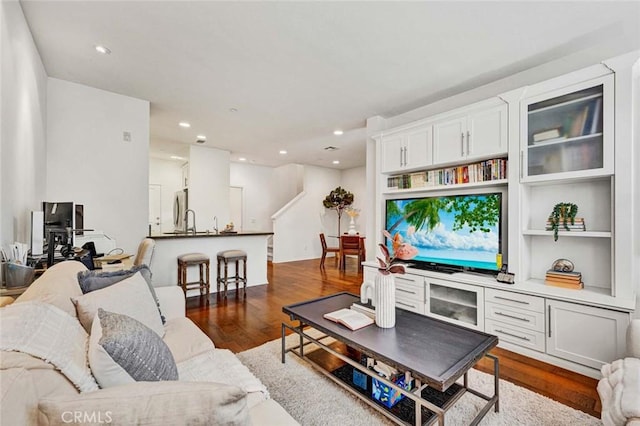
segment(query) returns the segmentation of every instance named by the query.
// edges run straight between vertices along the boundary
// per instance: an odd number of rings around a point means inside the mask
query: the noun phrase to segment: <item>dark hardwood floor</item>
[[[192,297],[187,300],[187,316],[197,324],[213,341],[217,347],[229,349],[237,353],[257,346],[280,337],[282,321],[292,323],[282,311],[282,306],[341,291],[347,291],[358,294],[363,275],[358,273],[355,260],[349,259],[345,271],[340,271],[333,265],[333,259],[328,258],[324,270],[319,269],[319,260],[312,260],[268,265],[268,285],[247,288],[246,299],[241,296],[237,297],[235,290],[229,292],[227,301],[212,294],[209,298]],[[500,377],[596,417],[600,416],[600,401],[596,390],[597,380],[587,377],[508,351],[497,348],[491,352],[500,358]],[[489,363],[481,362],[477,368],[490,373]]]

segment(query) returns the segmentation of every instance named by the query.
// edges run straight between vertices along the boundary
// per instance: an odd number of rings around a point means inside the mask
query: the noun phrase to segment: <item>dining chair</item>
[[[362,238],[358,235],[342,235],[340,238],[340,269],[345,269],[347,255],[357,256],[358,266],[358,270],[361,270],[362,266],[362,262],[365,260],[364,247],[364,243]]]
[[[144,264],[150,267],[151,260],[153,253],[155,245],[155,240],[150,238],[145,238],[139,245],[137,253],[133,263],[134,266],[138,266]]]
[[[324,264],[327,253],[335,253],[334,258],[336,263],[338,261],[339,257],[340,248],[338,247],[328,247],[326,241],[326,239],[324,233],[319,234],[322,247],[322,255],[320,263],[320,268],[324,268]]]

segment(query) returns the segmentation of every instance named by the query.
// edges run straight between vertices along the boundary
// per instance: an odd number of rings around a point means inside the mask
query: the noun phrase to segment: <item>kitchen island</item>
[[[199,232],[195,234],[189,233],[169,233],[150,236],[156,243],[150,267],[154,286],[159,287],[177,285],[177,256],[184,254],[194,252],[204,253],[210,257],[210,288],[212,293],[217,291],[216,281],[217,275],[217,253],[224,250],[244,250],[247,254],[247,287],[268,284],[267,275],[267,241],[272,232],[254,232],[226,233],[219,233]],[[188,270],[188,281],[198,281],[198,268],[193,267]],[[231,297],[235,297],[235,286],[230,284],[229,288]],[[194,296],[199,294],[198,290],[189,290],[187,296]],[[230,265],[230,275],[235,267]]]

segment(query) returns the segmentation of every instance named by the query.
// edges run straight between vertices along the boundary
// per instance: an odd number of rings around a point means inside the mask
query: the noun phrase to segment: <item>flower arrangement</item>
[[[418,252],[418,250],[410,244],[406,242],[404,242],[402,236],[397,232],[393,237],[388,231],[384,230],[383,235],[392,241],[393,254],[391,254],[385,244],[380,243],[379,246],[384,258],[377,257],[379,264],[378,270],[384,275],[395,273],[403,274],[406,272],[406,268],[409,264],[395,262],[398,260],[411,260]],[[412,233],[410,228],[409,230],[408,235]]]
[[[350,207],[345,208],[345,211],[350,218],[356,218],[359,216],[360,210],[349,206]]]

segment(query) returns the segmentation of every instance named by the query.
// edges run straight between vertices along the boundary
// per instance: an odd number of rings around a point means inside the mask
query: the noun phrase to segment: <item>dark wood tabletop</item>
[[[353,331],[341,325],[323,318],[325,313],[349,307],[355,302],[359,302],[359,297],[351,293],[344,292],[283,307],[283,311],[291,317],[315,328],[353,347],[402,371],[408,370],[425,383],[440,391],[444,391],[474,365],[498,343],[498,338],[492,335],[396,308],[396,324],[394,328],[385,329],[372,325]]]

